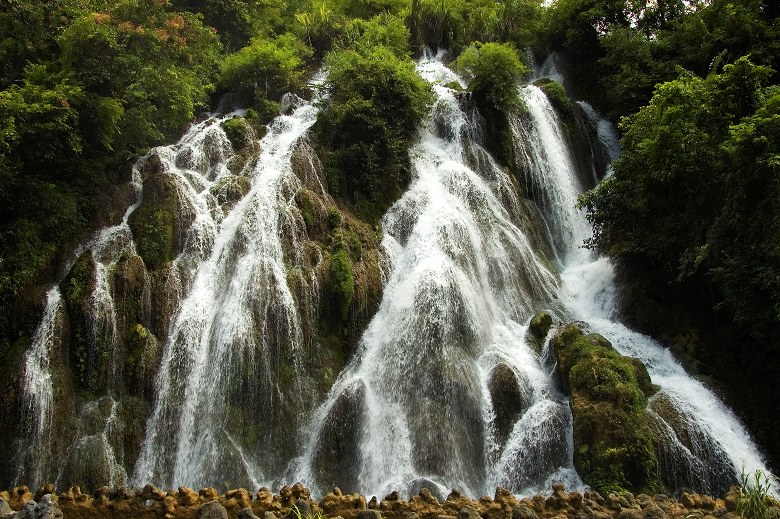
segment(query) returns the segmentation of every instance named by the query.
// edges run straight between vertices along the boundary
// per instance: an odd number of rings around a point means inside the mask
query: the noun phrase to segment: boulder
[[[208,501],[208,502],[201,504],[196,513],[196,519],[228,519],[228,513],[225,507],[221,505],[218,501]]]
[[[331,488],[337,485],[343,490],[349,493],[357,490],[358,484],[360,427],[364,419],[365,407],[365,387],[361,381],[356,381],[341,394],[333,405],[326,419],[314,452],[314,474],[320,488]]]
[[[538,352],[542,349],[544,340],[546,337],[552,325],[553,321],[552,317],[547,311],[541,311],[532,318],[529,324],[528,333],[532,343],[536,348]]]
[[[576,324],[569,324],[557,330],[552,343],[563,388],[570,396],[574,434],[574,463],[583,481],[603,493],[633,491],[658,488],[657,461],[653,445],[653,437],[646,414],[647,396],[652,389],[646,369],[641,363],[619,354],[604,337],[597,334],[585,335]]]
[[[499,445],[503,445],[508,438],[516,421],[528,407],[528,397],[525,391],[526,385],[519,382],[516,374],[506,363],[498,363],[489,374],[488,388],[495,415],[495,428]]]
[[[260,519],[253,511],[251,508],[248,507],[243,509],[238,513],[237,519]],[[277,517],[274,514],[274,519]],[[273,515],[272,512],[271,515]]]

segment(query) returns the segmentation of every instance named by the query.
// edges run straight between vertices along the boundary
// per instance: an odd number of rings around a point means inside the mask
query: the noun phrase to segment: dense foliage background
[[[539,60],[554,52],[568,77],[567,93],[590,102],[621,125],[623,153],[614,166],[614,175],[582,199],[596,231],[590,245],[616,259],[625,284],[624,311],[631,324],[666,340],[691,369],[716,380],[776,460],[780,459],[779,377],[780,309],[780,118],[778,2],[771,0],[558,0],[545,7],[540,0],[126,0],[55,0],[48,2],[9,0],[0,7],[0,363],[20,337],[29,337],[39,317],[41,285],[55,280],[67,253],[93,229],[119,217],[107,207],[110,187],[127,179],[127,161],[152,146],[174,140],[198,113],[210,109],[223,93],[234,92],[259,124],[275,114],[282,93],[307,89],[305,77],[324,63],[329,67],[328,96],[315,132],[333,194],[358,216],[373,224],[409,181],[406,151],[430,102],[430,88],[415,74],[412,58],[426,45],[448,49],[481,105],[496,114],[518,108],[513,84],[532,64],[527,49]]]

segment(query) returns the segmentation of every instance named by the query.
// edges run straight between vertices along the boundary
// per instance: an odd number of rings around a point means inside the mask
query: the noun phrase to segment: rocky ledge
[[[111,518],[180,519],[337,519],[561,519],[565,518],[588,519],[737,519],[740,490],[735,486],[722,498],[683,493],[678,500],[664,495],[629,494],[602,496],[595,491],[567,492],[562,484],[553,484],[551,493],[519,499],[507,490],[498,487],[493,498],[486,496],[473,501],[454,491],[445,499],[439,499],[425,488],[405,502],[395,491],[380,501],[375,497],[369,499],[359,494],[345,495],[337,487],[318,502],[313,500],[309,490],[299,483],[284,487],[276,494],[263,487],[253,495],[245,489],[234,489],[220,495],[214,488],[203,488],[198,492],[185,487],[165,492],[150,484],[140,490],[101,488],[92,494],[82,493],[77,486],[57,494],[53,485],[45,485],[35,495],[25,486],[15,487],[9,492],[0,492],[0,519],[107,519]],[[780,502],[767,497],[765,519],[780,519]]]

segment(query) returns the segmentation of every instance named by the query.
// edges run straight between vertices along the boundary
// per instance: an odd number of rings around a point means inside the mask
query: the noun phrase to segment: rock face
[[[597,334],[585,335],[576,324],[570,324],[558,329],[552,341],[563,388],[570,396],[574,434],[574,462],[578,472],[585,482],[601,492],[648,491],[660,488],[656,469],[657,463],[653,445],[653,437],[646,414],[647,398],[654,390],[644,365],[636,359],[621,356],[604,337]]]

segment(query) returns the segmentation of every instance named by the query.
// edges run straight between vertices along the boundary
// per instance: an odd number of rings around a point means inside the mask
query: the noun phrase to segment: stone
[[[305,487],[302,483],[298,482],[293,485],[291,490],[294,498],[302,500],[307,501],[310,499],[311,494],[310,490]]]
[[[597,334],[585,335],[577,324],[573,322],[558,329],[551,343],[555,355],[563,389],[570,395],[574,434],[574,464],[585,483],[605,493],[652,488],[658,484],[657,462],[653,441],[653,433],[649,426],[646,412],[647,398],[640,382],[648,375],[643,365],[619,354],[604,337]]]
[[[364,383],[357,381],[343,390],[336,400],[324,422],[314,453],[314,475],[320,488],[328,488],[337,484],[342,491],[355,492],[358,488],[358,479],[360,430],[366,410],[365,400],[366,396]]]
[[[268,511],[267,510],[264,514],[263,518],[266,519],[278,519],[276,515],[272,512]]]
[[[581,509],[583,502],[583,497],[580,492],[574,491],[568,495],[568,501],[570,506],[576,510]]]
[[[537,512],[532,509],[532,508],[525,504],[520,504],[512,509],[512,519],[539,519]]]
[[[55,494],[55,489],[54,485],[49,483],[44,485],[40,487],[33,498],[34,500],[39,501],[44,495],[49,494]]]
[[[489,375],[488,388],[495,415],[494,423],[499,444],[505,443],[509,436],[516,421],[528,407],[528,396],[525,391],[527,384],[525,380],[519,382],[517,373],[504,363],[498,363],[491,371]]]
[[[205,501],[210,501],[217,500],[219,496],[216,490],[212,487],[205,487],[200,490],[199,494],[201,498]]]
[[[382,519],[381,513],[377,510],[360,510],[356,515],[356,519]]]
[[[28,500],[22,507],[20,511],[16,514],[15,519],[35,519],[35,510],[37,503],[33,500]]]
[[[0,517],[3,517],[7,514],[11,514],[14,512],[13,511],[8,503],[4,498],[0,497]]]
[[[192,506],[196,505],[200,502],[200,498],[198,494],[192,489],[187,487],[178,487],[178,498],[181,505],[186,506]]]
[[[542,344],[548,333],[552,325],[553,321],[552,317],[547,311],[543,311],[536,314],[530,321],[528,331],[536,344],[537,350],[541,350]]]
[[[208,501],[208,502],[201,504],[196,513],[196,519],[228,519],[228,513],[225,507],[221,505],[218,501]]]
[[[470,506],[464,506],[459,510],[457,515],[457,519],[481,519],[480,515],[474,507]]]
[[[680,504],[681,504],[687,508],[693,508],[695,505],[694,501],[692,497],[689,493],[685,492],[683,492],[680,496],[679,500]]]
[[[643,515],[644,519],[666,519],[666,513],[657,504],[653,503],[643,508]]]
[[[629,509],[624,509],[619,512],[617,519],[644,519],[644,515],[642,511],[637,509],[627,508]]]
[[[260,519],[249,506],[246,508],[242,509],[238,514],[237,518],[240,519]],[[273,516],[274,518],[275,519],[275,516]],[[271,515],[273,515],[272,512]],[[271,512],[266,512],[269,513]]]
[[[290,512],[286,517],[291,519],[296,518],[300,515],[301,518],[307,518],[313,516],[311,505],[310,507],[309,503],[301,499],[296,499],[294,503],[293,508]],[[293,495],[291,492],[291,496]]]
[[[60,509],[58,504],[53,498],[52,494],[46,494],[40,498],[35,508],[35,519],[60,519],[63,517],[63,513]]]

